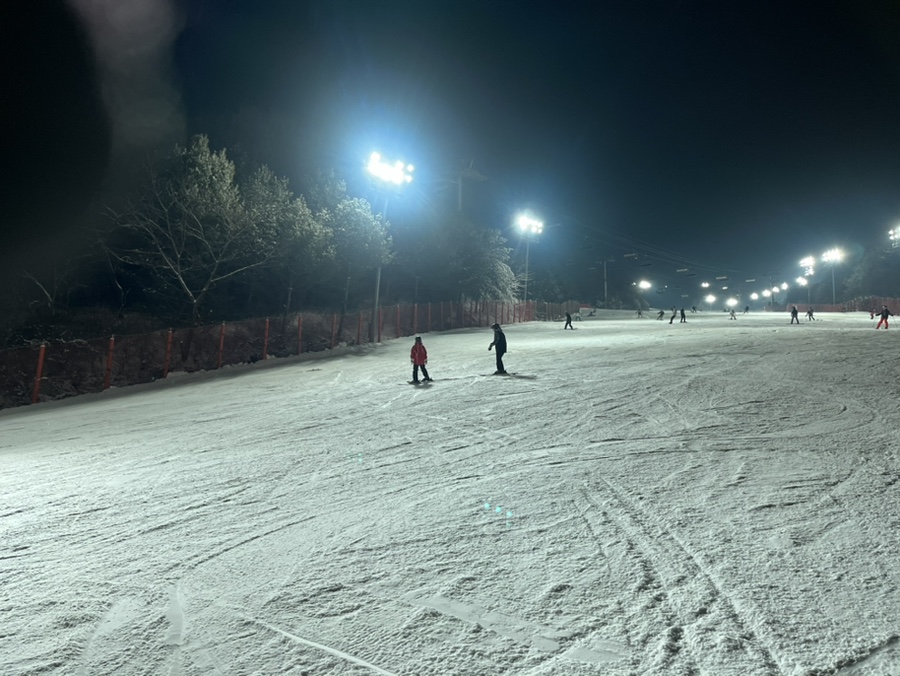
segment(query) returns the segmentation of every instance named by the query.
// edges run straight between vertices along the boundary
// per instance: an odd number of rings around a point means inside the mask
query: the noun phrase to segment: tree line
[[[344,313],[372,306],[376,269],[385,268],[381,295],[384,303],[479,299],[513,300],[519,283],[510,265],[510,251],[500,231],[473,222],[458,211],[437,209],[422,217],[434,222],[417,224],[414,235],[401,228],[394,230],[367,200],[349,195],[345,183],[332,172],[320,170],[302,180],[302,194],[294,194],[288,182],[264,165],[236,164],[224,150],[211,149],[208,137],[200,135],[146,165],[139,185],[116,202],[99,205],[94,216],[79,230],[79,245],[61,253],[23,261],[6,275],[1,346],[7,347],[39,340],[93,337],[111,332],[133,332],[317,309]]]

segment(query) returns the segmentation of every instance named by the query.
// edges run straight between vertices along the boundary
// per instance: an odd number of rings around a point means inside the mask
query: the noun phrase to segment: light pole
[[[807,288],[808,296],[808,301],[807,303],[808,307],[811,303],[811,300],[809,283],[806,277],[801,276],[801,277],[796,278],[796,282],[799,286]]]
[[[811,287],[807,278],[814,275],[816,262],[816,258],[813,256],[807,256],[799,261],[800,266],[804,268],[803,277],[796,280],[799,285],[807,287],[808,295],[808,304],[811,304]]]
[[[900,226],[897,226],[888,231],[889,237],[891,244],[892,249],[900,247]]]
[[[832,305],[836,305],[835,274],[835,267],[838,262],[842,261],[844,254],[840,249],[835,248],[825,252],[822,256],[822,261],[824,262],[831,263],[832,275],[832,286],[833,296]]]
[[[652,288],[652,284],[646,280],[641,280],[636,284],[640,291],[641,301],[641,305],[639,309],[642,310],[645,299],[645,291]],[[649,303],[648,306],[649,309]]]
[[[384,183],[398,188],[411,182],[414,166],[398,160],[393,163],[385,162],[379,153],[373,152],[370,156],[367,169],[370,175]],[[380,258],[376,270],[376,274],[372,318],[370,326],[370,341],[374,342],[377,334],[376,327],[379,322],[379,299],[381,270],[382,266]],[[382,221],[386,224],[386,219],[389,195],[385,198],[385,202],[382,214]]]
[[[532,237],[540,234],[543,230],[544,224],[526,214],[522,214],[517,217],[516,224],[524,235],[526,240],[525,276],[524,289],[524,302],[527,312],[527,300],[528,282],[529,276],[528,271],[530,243]]]

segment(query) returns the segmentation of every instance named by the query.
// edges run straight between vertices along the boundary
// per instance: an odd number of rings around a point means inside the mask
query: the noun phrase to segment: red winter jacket
[[[427,362],[427,351],[423,343],[418,342],[413,345],[411,350],[410,357],[413,364],[421,366],[425,365]]]

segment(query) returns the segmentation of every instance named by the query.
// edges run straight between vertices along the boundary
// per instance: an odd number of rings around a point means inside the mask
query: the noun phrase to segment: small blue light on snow
[[[489,502],[487,502],[484,504],[484,508],[487,510],[489,510],[491,506]]]

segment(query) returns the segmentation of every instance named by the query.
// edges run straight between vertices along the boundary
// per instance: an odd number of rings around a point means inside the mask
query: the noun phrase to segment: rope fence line
[[[369,336],[374,334],[374,343],[415,334],[491,325],[495,322],[506,324],[556,317],[573,304],[521,303],[494,301],[471,301],[388,306],[379,309],[377,325],[373,327],[372,311],[362,311],[351,314],[296,313],[276,318],[262,318],[86,340],[50,341],[0,351],[0,409],[16,407],[166,379],[176,372],[214,371],[228,365],[242,364],[370,343]]]

